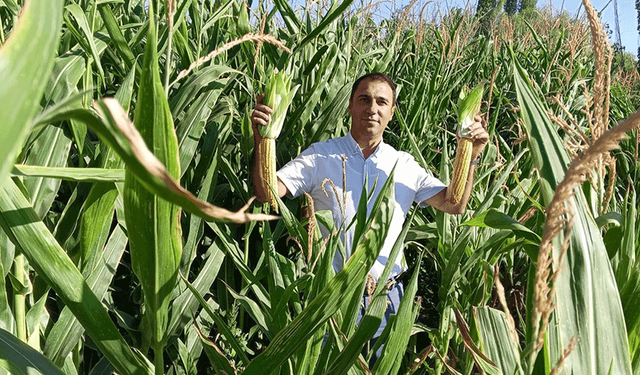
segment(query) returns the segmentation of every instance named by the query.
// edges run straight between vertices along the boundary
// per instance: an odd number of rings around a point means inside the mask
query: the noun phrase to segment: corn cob
[[[262,151],[260,163],[260,167],[263,173],[263,187],[267,194],[267,200],[275,211],[278,212],[278,206],[274,191],[277,192],[276,162],[275,147],[275,140],[279,135],[282,129],[288,108],[299,86],[299,84],[290,89],[291,79],[282,71],[272,75],[265,88],[265,96],[263,102],[274,110],[270,122],[265,126],[260,126],[259,129],[262,138],[260,147]]]
[[[278,206],[273,189],[277,192],[276,162],[275,149],[275,138],[265,138],[267,137],[261,139],[260,144],[260,148],[262,152],[261,157],[261,163],[262,173],[264,181],[262,182],[267,184],[265,188],[267,196],[267,201],[276,212],[278,212]]]
[[[453,174],[447,192],[447,200],[454,204],[459,203],[465,190],[467,180],[470,167],[472,148],[473,150],[473,141],[469,138],[461,138],[458,144],[453,169]]]
[[[478,113],[482,99],[483,85],[478,85],[472,92],[465,96],[463,91],[460,96],[458,103],[459,135],[461,137],[459,141],[453,168],[453,175],[447,190],[446,200],[454,204],[458,204],[463,196],[465,190],[469,172],[473,147],[473,141],[469,136],[468,127],[474,122],[474,116]]]

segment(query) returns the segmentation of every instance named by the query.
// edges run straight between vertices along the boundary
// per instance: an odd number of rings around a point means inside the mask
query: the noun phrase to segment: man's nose
[[[371,102],[370,105],[367,106],[366,111],[369,113],[373,114],[377,112],[377,108],[378,108],[377,104],[375,102]]]

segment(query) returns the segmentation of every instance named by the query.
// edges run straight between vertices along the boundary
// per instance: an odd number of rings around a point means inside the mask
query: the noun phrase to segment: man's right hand
[[[251,122],[254,134],[254,139],[262,139],[260,132],[258,130],[258,126],[266,126],[270,121],[273,113],[273,109],[267,105],[263,104],[263,100],[265,95],[263,92],[256,100],[256,105],[252,114],[251,115]]]

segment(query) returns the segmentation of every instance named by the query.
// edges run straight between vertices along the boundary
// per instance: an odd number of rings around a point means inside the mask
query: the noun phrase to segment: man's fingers
[[[261,112],[268,114],[273,114],[273,109],[265,104],[259,103],[257,104],[256,105],[255,110]]]
[[[468,129],[470,138],[471,138],[476,142],[480,143],[484,143],[488,142],[489,138],[489,134],[488,133],[484,127],[481,122],[475,122],[470,125]]]
[[[252,123],[256,125],[261,125],[265,126],[270,122],[271,118],[270,114],[255,109],[251,117]]]
[[[261,93],[256,100],[256,105],[254,110],[251,116],[251,122],[253,126],[261,125],[262,126],[266,126],[270,122],[271,118],[271,114],[273,114],[273,109],[266,105],[262,103],[265,95],[264,93]]]

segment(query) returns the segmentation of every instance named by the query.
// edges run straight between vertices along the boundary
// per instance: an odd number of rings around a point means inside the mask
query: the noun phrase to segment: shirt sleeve
[[[415,160],[412,160],[417,178],[416,179],[416,194],[415,201],[423,208],[429,206],[425,201],[443,190],[446,186],[444,183],[420,166]]]
[[[277,176],[288,189],[290,198],[294,198],[300,195],[304,192],[310,192],[313,188],[316,178],[316,156],[315,147],[312,145],[295,158],[287,163],[277,172]]]

